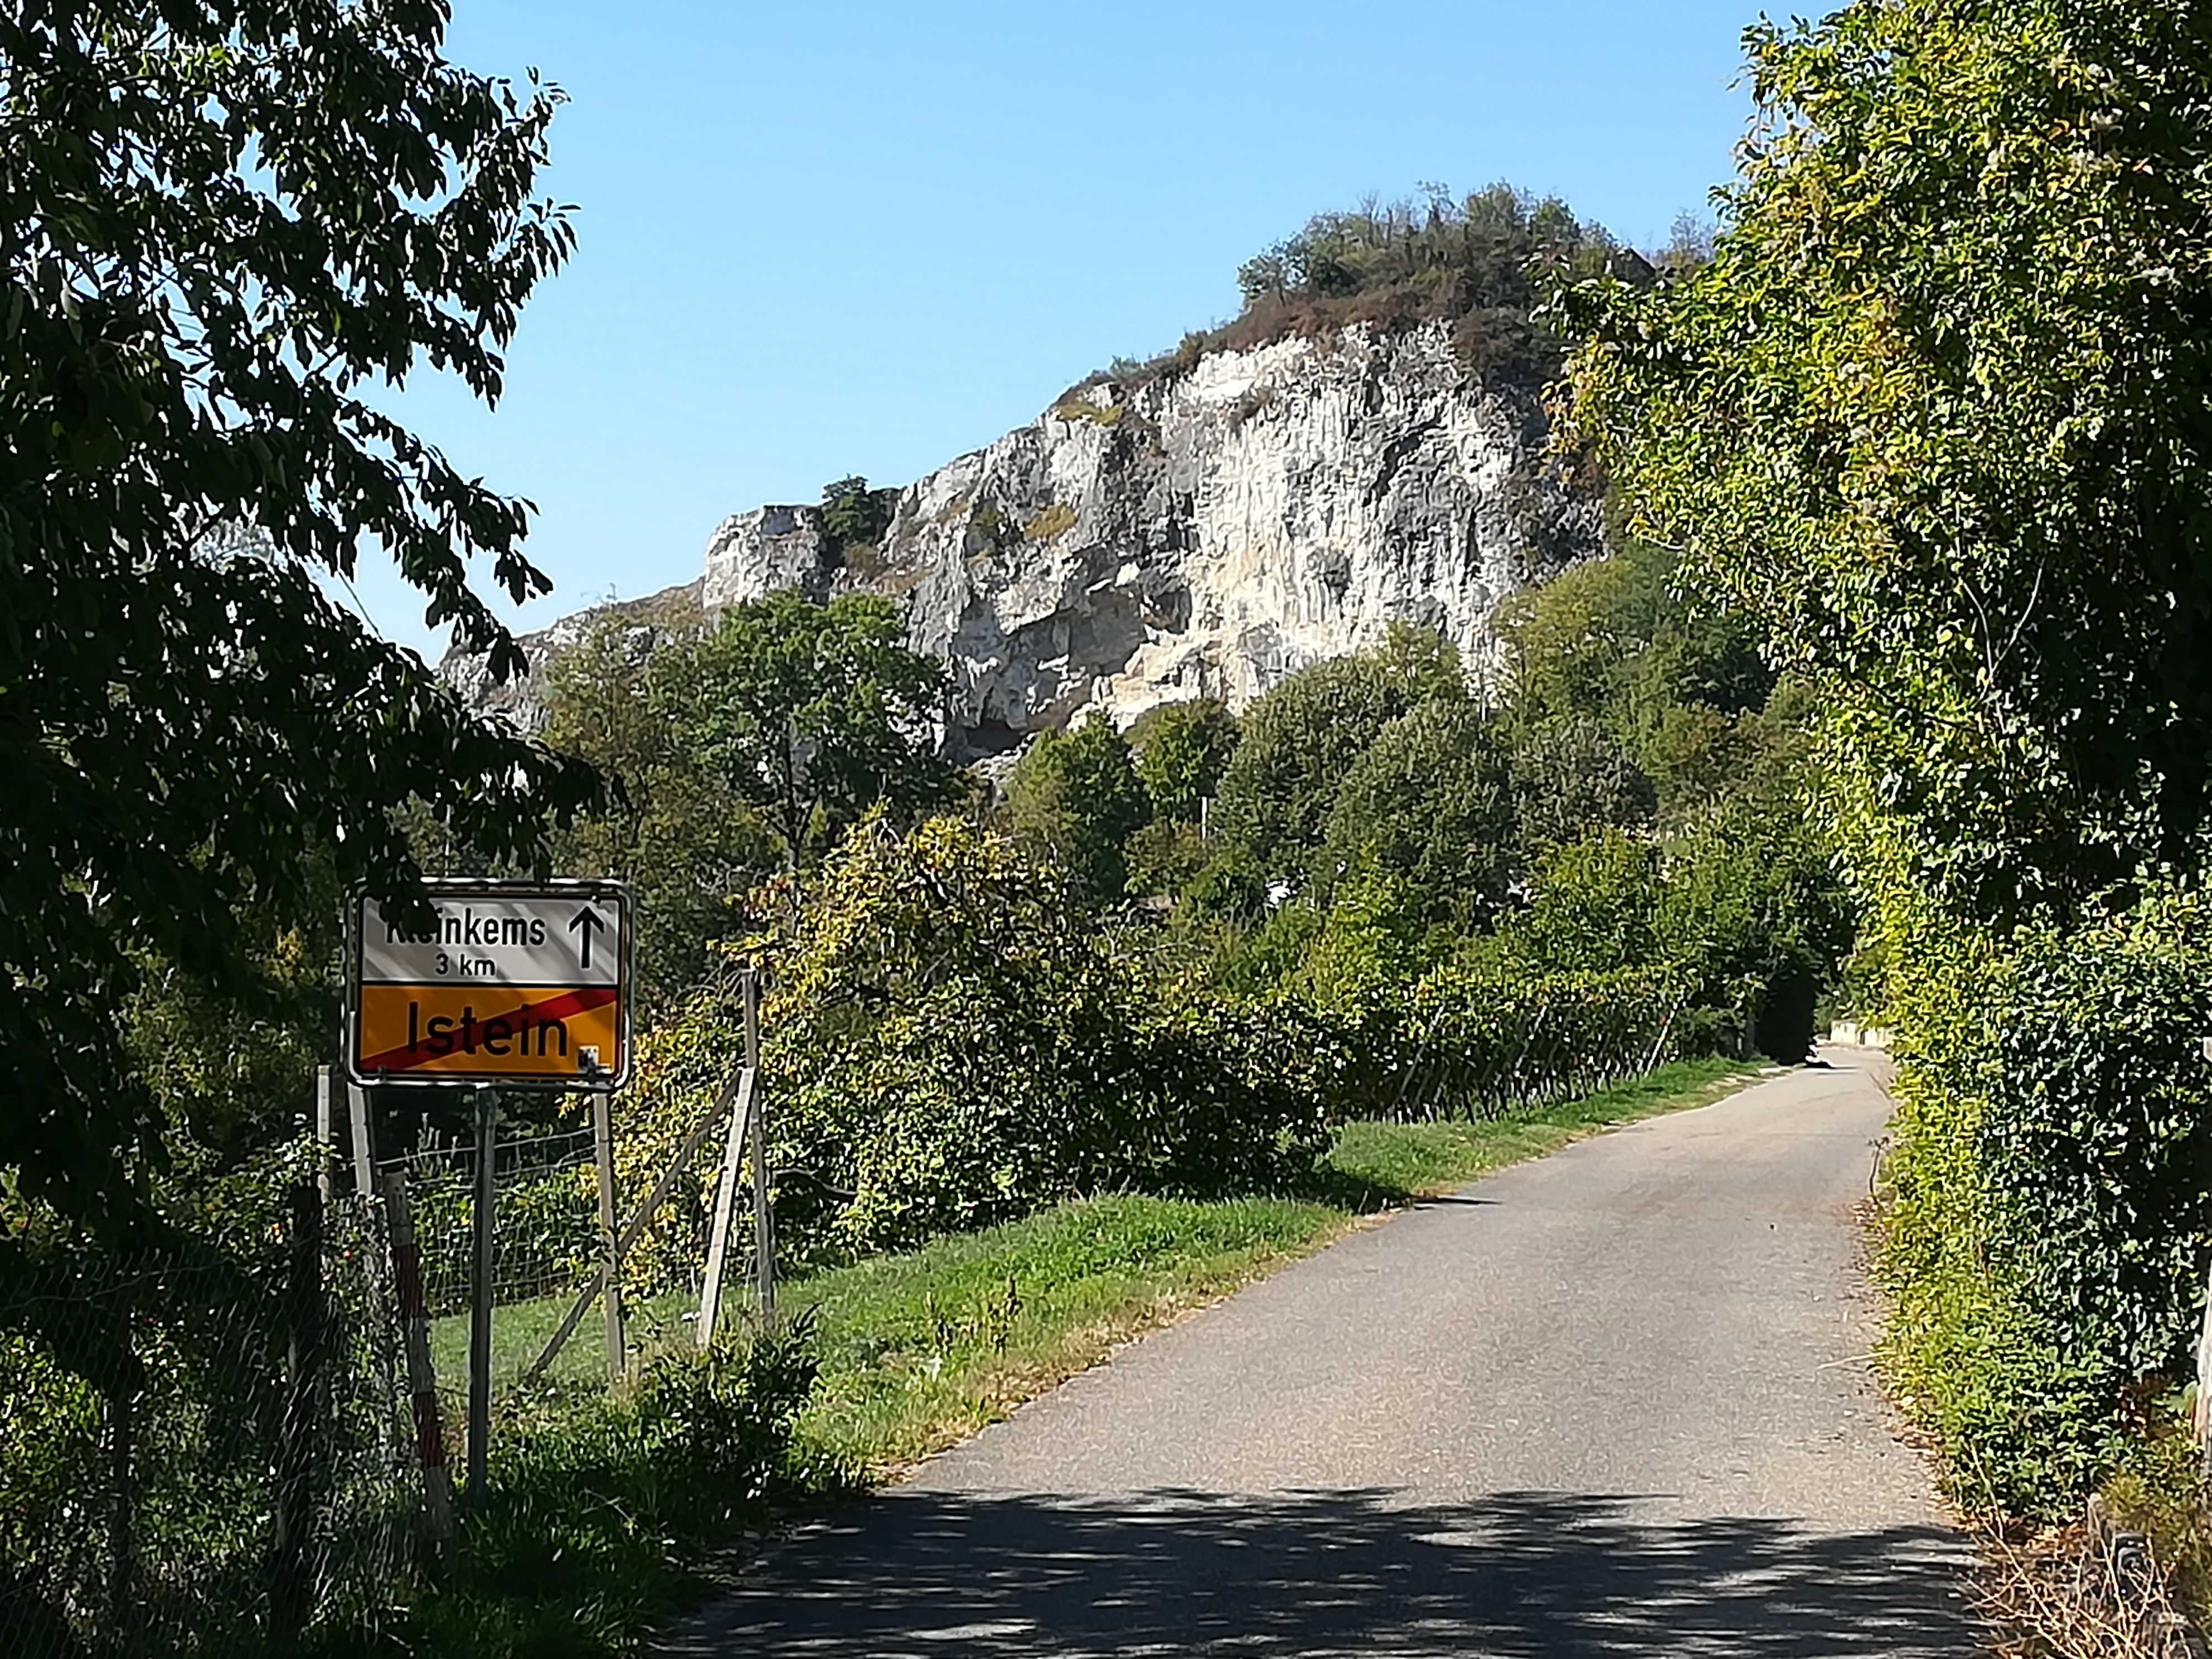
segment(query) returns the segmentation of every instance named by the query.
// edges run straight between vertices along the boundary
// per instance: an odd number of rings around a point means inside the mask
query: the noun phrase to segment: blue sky
[[[526,628],[613,592],[627,598],[691,579],[716,521],[763,501],[812,501],[825,481],[850,473],[899,484],[1035,416],[1064,386],[1119,354],[1144,356],[1234,311],[1237,264],[1316,212],[1436,179],[1461,191],[1500,179],[1565,199],[1638,246],[1655,245],[1726,175],[1749,109],[1738,78],[1743,0],[1208,3],[967,5],[456,0],[451,55],[476,70],[516,76],[535,65],[574,100],[555,124],[549,192],[577,206],[578,255],[527,306],[499,410],[475,406],[459,386],[418,378],[395,397],[396,409],[470,472],[541,507],[530,551],[557,589],[514,617]],[[436,654],[418,602],[386,569],[364,567],[357,591],[381,632]]]

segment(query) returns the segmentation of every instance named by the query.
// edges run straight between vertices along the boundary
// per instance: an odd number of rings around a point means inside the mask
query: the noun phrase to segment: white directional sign
[[[387,921],[375,900],[362,900],[360,977],[363,983],[483,983],[531,986],[618,983],[623,905],[613,892],[503,892],[488,888],[454,896],[433,889],[439,919],[435,933],[410,933],[396,921]]]
[[[483,882],[430,883],[434,923],[410,927],[367,897],[357,899],[352,918],[355,972],[349,1048],[349,1071],[363,1082],[576,1084],[587,1048],[617,1083],[628,1071],[627,983],[632,938],[628,890],[607,882],[527,886]]]

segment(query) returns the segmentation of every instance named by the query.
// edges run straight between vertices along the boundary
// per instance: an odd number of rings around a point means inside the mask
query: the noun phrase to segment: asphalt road
[[[1834,1049],[1829,1065],[1774,1079],[1712,1107],[1642,1123],[1504,1172],[1364,1232],[1123,1352],[923,1468],[911,1482],[793,1537],[750,1569],[736,1594],[653,1650],[664,1656],[1231,1655],[1899,1656],[1978,1652],[1958,1591],[1968,1551],[1940,1519],[1918,1457],[1896,1442],[1864,1361],[1874,1334],[1853,1218],[1888,1110],[1877,1055]]]

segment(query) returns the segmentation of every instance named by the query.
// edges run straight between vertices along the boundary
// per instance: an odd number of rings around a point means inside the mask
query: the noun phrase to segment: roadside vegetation
[[[1621,1122],[1711,1103],[1739,1087],[1759,1069],[1747,1061],[1711,1059],[1673,1063],[1650,1075],[1504,1122],[1346,1123],[1309,1178],[1290,1190],[1205,1200],[1127,1193],[1073,1200],[1015,1220],[793,1279],[781,1291],[787,1335],[744,1340],[710,1360],[689,1353],[690,1333],[675,1321],[633,1389],[611,1402],[586,1369],[515,1398],[489,1508],[471,1527],[459,1571],[422,1601],[390,1639],[412,1651],[473,1656],[611,1655],[705,1588],[736,1531],[848,1496],[969,1435],[1126,1343],[1391,1210]],[[558,1317],[562,1297],[536,1310],[502,1310],[501,1328],[521,1340],[500,1368],[519,1364]],[[465,1318],[453,1317],[436,1337],[440,1348],[465,1352]]]
[[[1828,820],[1868,925],[1859,978],[1898,1037],[1899,1116],[1887,1173],[1881,1269],[1896,1304],[1883,1358],[1902,1401],[1937,1441],[1952,1493],[1972,1511],[2053,1524],[2076,1520],[2093,1492],[2166,1489],[2168,1514],[2201,1514],[2197,1459],[2172,1453],[2185,1426],[2212,1243],[2212,939],[2206,912],[2212,663],[2202,647],[2212,592],[2202,550],[2212,489],[2207,459],[2208,137],[2212,58],[2189,9],[2099,0],[1988,7],[1864,3],[1815,24],[1756,27],[1747,38],[1760,116],[1709,260],[1653,289],[1599,279],[1565,296],[1576,350],[1562,406],[1618,490],[1631,532],[1680,550],[1683,580],[1757,629],[1767,655],[1811,690]]]

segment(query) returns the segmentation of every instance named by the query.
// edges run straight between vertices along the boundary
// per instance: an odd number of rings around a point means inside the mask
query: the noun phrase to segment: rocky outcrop
[[[1500,598],[1601,550],[1601,513],[1546,466],[1541,414],[1526,397],[1486,389],[1462,367],[1442,325],[1381,336],[1363,329],[1204,356],[1186,369],[1124,386],[1104,380],[1070,393],[1036,420],[905,489],[879,546],[838,550],[811,507],[766,507],[726,520],[709,542],[700,597],[707,612],[793,585],[825,598],[847,590],[881,592],[903,606],[913,645],[947,663],[956,688],[946,748],[957,760],[988,759],[1095,708],[1123,722],[1162,702],[1212,694],[1240,707],[1297,668],[1376,642],[1396,619],[1441,629],[1480,671],[1490,657],[1486,626]]]
[[[548,665],[563,652],[585,640],[596,627],[611,621],[620,624],[633,651],[647,653],[673,630],[696,625],[702,620],[701,580],[639,599],[613,601],[562,617],[545,629],[516,637],[532,668],[525,679],[501,684],[492,682],[487,657],[463,651],[448,652],[438,671],[471,708],[499,715],[526,732],[535,733],[544,726],[544,681]]]

